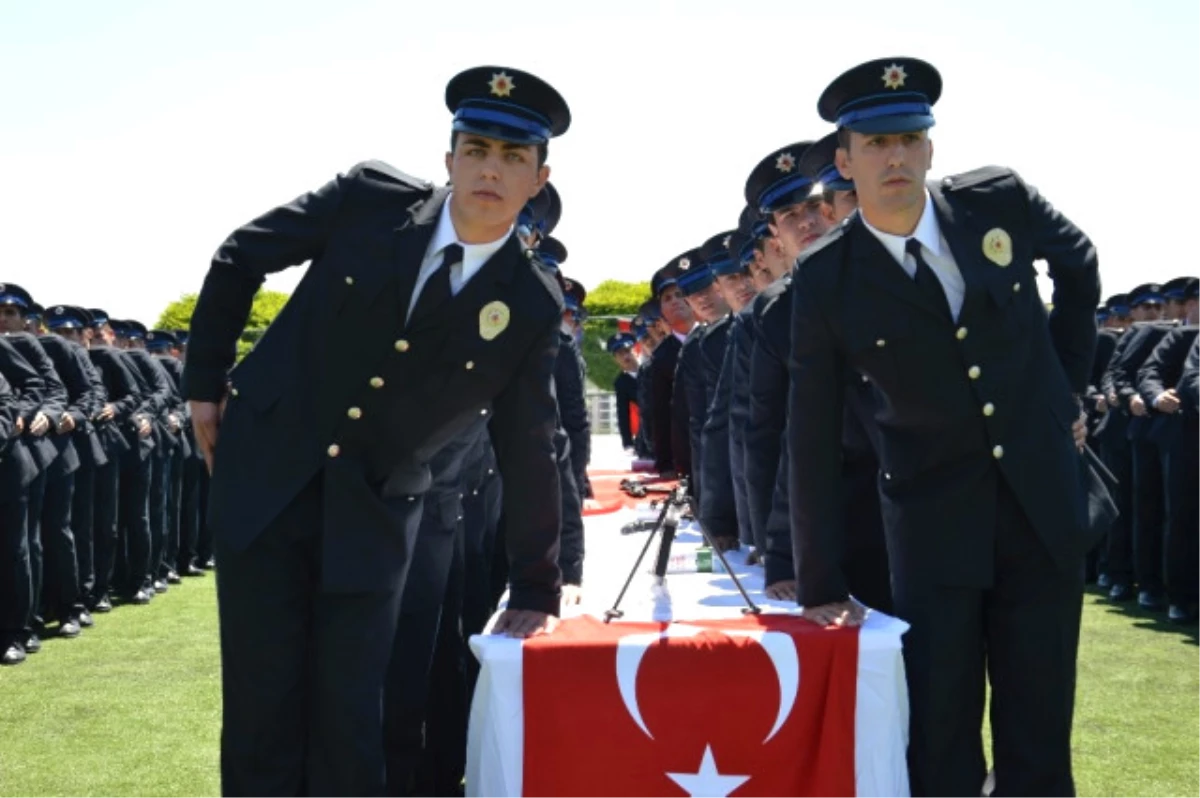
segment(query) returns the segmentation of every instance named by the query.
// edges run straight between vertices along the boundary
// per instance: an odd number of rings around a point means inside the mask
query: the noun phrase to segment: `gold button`
[[[998,445],[993,448],[992,452],[993,458],[999,460],[1004,456],[1004,450],[1002,446]]]
[[[352,407],[347,410],[347,415],[350,419],[355,420],[359,420],[362,416],[362,412],[360,408],[356,407]]]
[[[956,332],[956,338],[961,341],[965,339],[968,334],[968,330],[964,327],[960,327]]]
[[[404,339],[400,339],[395,342],[394,347],[397,351],[402,353],[409,351],[410,345],[408,341]]]
[[[486,416],[488,414],[488,410],[487,409],[483,409],[479,412],[482,416]]]
[[[380,377],[377,376],[370,379],[369,383],[372,388],[378,389],[384,387],[384,380]]]
[[[995,407],[993,403],[989,402],[983,406],[982,411],[986,417],[990,417],[994,415],[995,411]]]
[[[232,388],[231,391],[231,395],[236,398],[239,394],[239,392],[237,388]]]
[[[473,361],[467,361],[465,365],[465,369],[469,370],[473,369],[475,365]]]
[[[338,457],[340,453],[340,447],[336,444],[332,444],[327,448],[327,453],[329,457],[334,458]]]
[[[876,346],[880,348],[882,348],[886,346],[886,340],[881,338],[876,341]]]
[[[353,285],[354,283],[354,278],[350,276],[346,276],[345,279],[345,283],[348,285]]]
[[[977,366],[971,366],[968,371],[969,378],[973,380],[977,380],[981,375],[981,369]]]
[[[1020,292],[1021,290],[1021,284],[1019,283],[1014,283],[1013,286],[1013,291],[1016,292]]]

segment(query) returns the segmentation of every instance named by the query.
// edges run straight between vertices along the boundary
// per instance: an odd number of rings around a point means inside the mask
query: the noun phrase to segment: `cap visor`
[[[489,138],[512,143],[531,146],[546,143],[546,139],[517,129],[495,124],[482,125],[459,120],[452,125],[453,131],[471,133]]]
[[[924,114],[911,114],[909,115],[890,115],[859,121],[847,126],[853,131],[862,134],[892,134],[916,132],[930,128],[934,125],[934,119],[932,115]]]

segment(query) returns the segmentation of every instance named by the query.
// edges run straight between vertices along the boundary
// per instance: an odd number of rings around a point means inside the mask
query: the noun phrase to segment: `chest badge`
[[[1012,261],[1012,243],[1010,235],[1003,229],[998,227],[990,230],[985,234],[982,244],[983,253],[988,259],[1002,268],[1010,265]]]
[[[493,340],[507,328],[510,320],[510,309],[503,301],[493,301],[482,308],[480,313],[479,326],[480,337],[487,341]]]

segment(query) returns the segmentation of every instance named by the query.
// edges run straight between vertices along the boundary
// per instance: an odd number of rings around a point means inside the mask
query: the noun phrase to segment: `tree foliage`
[[[254,344],[283,308],[289,298],[289,294],[283,292],[260,289],[255,295],[246,325],[246,329],[239,339],[237,347],[238,361],[248,353]],[[187,330],[198,299],[198,293],[187,293],[168,305],[160,315],[156,327],[160,329],[173,330]]]
[[[606,340],[617,332],[618,326],[615,319],[588,319],[584,324],[584,334],[581,346],[588,373],[588,380],[601,390],[611,391],[619,370],[613,357],[606,350]]]
[[[634,316],[642,304],[650,298],[650,287],[648,282],[630,283],[613,280],[607,280],[600,283],[589,292],[583,305],[592,316],[610,315]]]

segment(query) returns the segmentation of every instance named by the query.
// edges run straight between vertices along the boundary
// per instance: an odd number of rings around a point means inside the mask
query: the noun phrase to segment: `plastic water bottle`
[[[668,560],[666,572],[670,574],[691,573],[711,573],[713,569],[713,558],[711,549],[707,547],[702,547],[697,549],[672,553]]]

